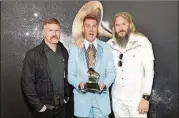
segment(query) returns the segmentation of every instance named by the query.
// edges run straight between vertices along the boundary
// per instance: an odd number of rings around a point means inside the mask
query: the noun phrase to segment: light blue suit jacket
[[[88,93],[84,93],[80,92],[78,87],[81,82],[85,82],[84,83],[88,82],[88,72],[87,74],[88,69],[85,56],[85,49],[83,48],[78,48],[74,46],[71,47],[69,56],[68,67],[68,80],[71,85],[74,86],[74,91],[73,89],[74,95],[74,114],[75,116],[86,117],[90,114],[91,106],[92,108],[92,104],[91,102],[94,97],[94,95],[97,103],[97,104],[101,111],[104,116],[109,115],[111,112],[110,100],[109,95],[109,87],[113,82],[115,78],[116,74],[115,75],[115,70],[113,58],[110,46],[105,42],[98,40],[97,41],[97,49],[96,56],[95,71],[99,73],[100,75],[99,82],[97,83],[103,83],[106,85],[107,89],[107,91],[100,94]]]

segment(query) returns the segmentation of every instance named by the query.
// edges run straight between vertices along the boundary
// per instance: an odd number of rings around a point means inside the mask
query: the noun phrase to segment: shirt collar
[[[52,51],[49,46],[45,43],[44,48],[44,50],[45,52]]]
[[[54,52],[53,51],[45,42],[44,49],[45,54],[46,53],[50,51]],[[58,52],[60,47],[59,42],[57,44],[56,52]]]
[[[96,50],[97,50],[97,37],[92,43],[85,39],[84,41],[85,49],[87,50],[90,44],[93,44]]]

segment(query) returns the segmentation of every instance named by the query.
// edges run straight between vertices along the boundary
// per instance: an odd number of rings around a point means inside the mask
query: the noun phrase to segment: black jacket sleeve
[[[38,96],[37,95],[35,88],[35,57],[34,52],[27,52],[27,53],[23,62],[23,67],[22,71],[21,82],[22,90],[25,96],[32,107],[36,109],[36,111],[40,111],[42,109],[43,105],[40,100]]]
[[[72,93],[73,87],[69,84],[67,80],[68,76],[68,58],[69,56],[67,50],[66,52],[66,62],[65,66],[66,64],[65,71],[65,75],[64,84],[65,90],[64,88],[65,92],[64,90],[65,96],[65,98],[70,97],[71,98],[72,97]]]

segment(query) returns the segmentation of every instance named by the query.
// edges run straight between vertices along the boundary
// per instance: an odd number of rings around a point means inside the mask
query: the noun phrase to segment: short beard
[[[123,37],[119,36],[117,32],[115,32],[115,37],[116,41],[121,48],[126,48],[127,42],[128,44],[129,36],[130,32],[128,31],[125,36],[126,37]]]

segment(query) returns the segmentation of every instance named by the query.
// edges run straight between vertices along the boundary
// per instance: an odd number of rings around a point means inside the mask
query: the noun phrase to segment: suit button
[[[121,70],[122,72],[124,71],[122,70]]]
[[[122,77],[122,79],[123,79],[123,78]]]

